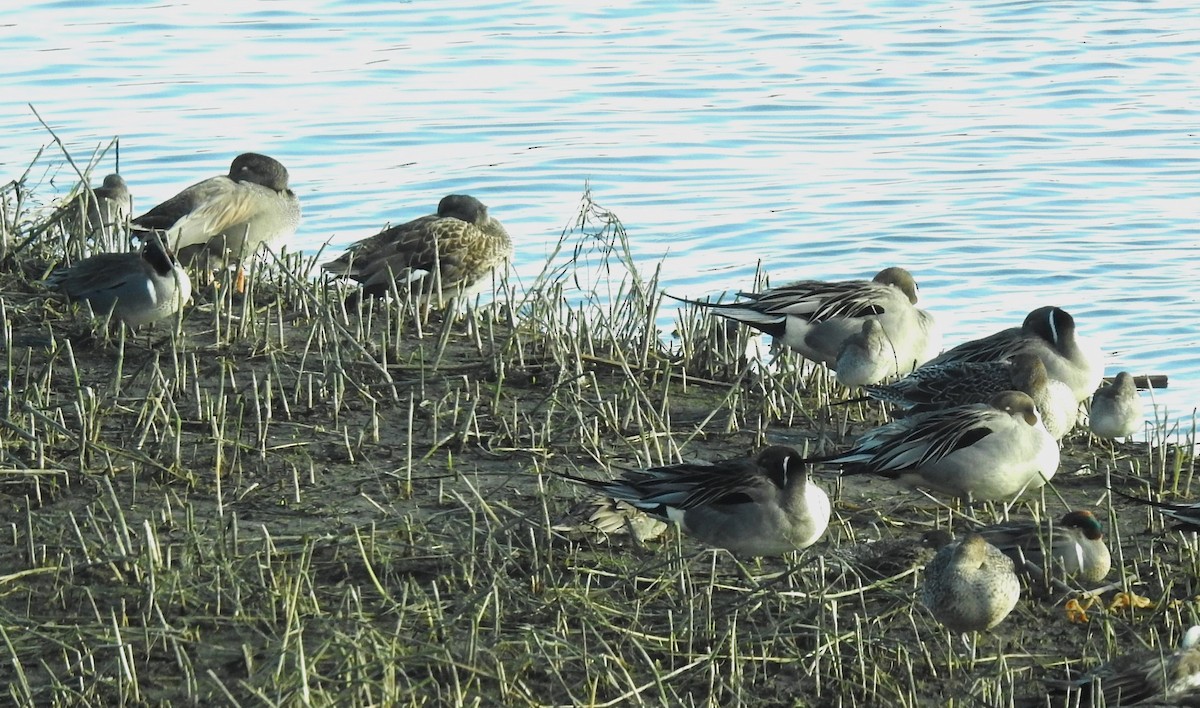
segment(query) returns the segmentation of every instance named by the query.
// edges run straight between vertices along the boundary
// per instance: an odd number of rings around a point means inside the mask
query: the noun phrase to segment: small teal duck
[[[1014,608],[1020,596],[1020,583],[1014,571],[1012,560],[986,541],[982,536],[973,533],[942,548],[925,569],[921,600],[935,618],[953,632],[987,631],[1000,624]]]
[[[1093,395],[1089,408],[1089,427],[1097,437],[1112,439],[1129,437],[1140,429],[1143,423],[1143,405],[1133,378],[1126,370],[1118,373],[1113,381],[1098,388]]]

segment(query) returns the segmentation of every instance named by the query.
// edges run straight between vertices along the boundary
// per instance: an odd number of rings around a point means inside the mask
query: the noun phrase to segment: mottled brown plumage
[[[969,534],[961,540],[943,547],[926,567],[921,597],[923,603],[938,621],[955,632],[986,631],[998,625],[1014,608],[1020,596],[1020,585],[1014,570],[1012,561],[978,534]]]
[[[393,281],[398,292],[412,291],[426,297],[437,294],[444,300],[468,296],[482,287],[487,276],[511,258],[513,251],[511,238],[501,223],[489,215],[487,207],[473,197],[466,195],[448,195],[440,201],[437,212],[384,230],[351,246],[340,257],[323,265],[323,270],[357,280],[367,295],[381,297],[391,291]]]
[[[1193,626],[1186,631],[1178,649],[1173,652],[1163,648],[1137,650],[1120,656],[1076,679],[1047,681],[1051,694],[1069,694],[1066,701],[1057,700],[1053,705],[1092,706],[1200,706],[1200,626]]]
[[[552,529],[563,533],[608,539],[614,537],[629,537],[640,543],[661,536],[667,528],[667,523],[640,510],[628,502],[598,495],[583,500],[575,505],[554,523]]]

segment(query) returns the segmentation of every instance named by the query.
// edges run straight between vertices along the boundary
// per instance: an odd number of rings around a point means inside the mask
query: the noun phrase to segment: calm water
[[[660,260],[670,292],[697,296],[748,285],[759,258],[775,282],[802,277],[869,277],[883,265],[902,264],[918,275],[924,303],[943,323],[948,344],[1016,324],[1038,304],[1060,304],[1109,352],[1108,372],[1168,373],[1172,387],[1155,395],[1173,418],[1190,418],[1199,390],[1200,229],[1200,7],[1191,2],[876,2],[864,8],[831,2],[690,3],[682,10],[657,2],[511,4],[434,2],[169,2],[111,7],[60,1],[8,12],[0,19],[0,72],[7,90],[0,106],[0,179],[16,178],[50,139],[26,104],[33,104],[80,160],[119,134],[121,168],[143,210],[200,178],[225,172],[235,153],[265,151],[286,163],[306,211],[298,245],[336,250],[384,224],[428,213],[446,192],[471,192],[490,205],[517,239],[519,274],[535,274],[589,186],[596,201],[619,215],[646,266]],[[73,181],[52,145],[30,176],[45,196]],[[113,171],[111,152],[96,170]]]

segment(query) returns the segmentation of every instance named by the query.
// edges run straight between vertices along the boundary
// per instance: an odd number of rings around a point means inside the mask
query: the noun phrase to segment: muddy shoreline
[[[1043,694],[1042,680],[1074,674],[1129,648],[1171,646],[1198,617],[1196,539],[1167,531],[1156,513],[1110,494],[1106,488],[1190,500],[1193,466],[1187,432],[1161,431],[1147,444],[1102,445],[1078,429],[1065,440],[1061,468],[1048,489],[1010,506],[949,504],[877,479],[815,475],[836,503],[827,537],[803,554],[744,563],[703,549],[673,531],[645,544],[564,535],[549,527],[583,493],[551,472],[603,476],[622,466],[741,455],[771,441],[839,447],[882,418],[878,406],[825,406],[842,395],[824,373],[786,355],[769,375],[745,364],[745,335],[695,315],[664,341],[654,324],[661,293],[633,269],[618,219],[585,199],[578,221],[539,279],[520,292],[502,282],[495,302],[455,322],[385,303],[346,309],[344,289],[305,277],[313,264],[297,254],[260,264],[245,297],[234,297],[226,281],[201,289],[179,324],[132,334],[95,322],[35,283],[56,258],[52,237],[0,263],[6,369],[0,494],[6,531],[0,549],[0,584],[6,658],[0,670],[5,695],[19,703],[601,704],[622,702],[781,705],[1009,704]],[[1067,617],[1064,595],[1024,595],[1014,614],[992,632],[965,641],[942,630],[915,600],[919,571],[866,574],[858,559],[872,544],[910,538],[931,527],[1059,515],[1068,508],[1091,508],[1104,522],[1114,557],[1113,584],[1082,623]],[[582,256],[608,264],[606,288],[580,288],[570,269]],[[1104,609],[1117,590],[1135,593],[1151,603],[1138,609]]]

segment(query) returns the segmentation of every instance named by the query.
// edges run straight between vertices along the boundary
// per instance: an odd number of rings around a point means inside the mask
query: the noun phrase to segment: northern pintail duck
[[[992,525],[975,531],[1014,560],[1018,572],[1044,580],[1047,569],[1055,578],[1074,577],[1084,582],[1095,583],[1101,581],[1108,575],[1111,565],[1111,556],[1104,539],[1102,525],[1092,512],[1085,510],[1067,512],[1057,523],[1014,522]]]
[[[127,184],[120,175],[115,173],[105,176],[101,187],[84,189],[68,206],[67,219],[72,226],[79,229],[79,233],[86,237],[122,230],[130,216],[132,204],[131,197]]]
[[[1111,490],[1118,495],[1142,504],[1155,507],[1159,513],[1175,522],[1173,530],[1200,532],[1200,502],[1188,503],[1176,503],[1153,500],[1127,494],[1115,489]]]
[[[646,513],[625,501],[598,495],[581,501],[555,522],[553,530],[571,534],[579,534],[587,536],[615,537],[628,536],[639,543],[656,538],[664,533],[667,527],[667,523]]]
[[[770,446],[753,459],[737,458],[709,464],[685,463],[642,470],[626,470],[620,478],[610,481],[568,478],[588,485],[604,494],[627,502],[651,515],[678,523],[685,533],[708,545],[726,549],[738,556],[776,555],[811,546],[825,533],[831,512],[830,500],[822,489],[810,481],[795,450],[781,446]]]
[[[926,365],[935,365],[966,361],[995,361],[1008,359],[1020,352],[1034,353],[1041,359],[1050,378],[1064,382],[1075,394],[1077,404],[1090,396],[1100,383],[1103,371],[1102,357],[1099,348],[1077,334],[1075,319],[1063,309],[1045,305],[1030,312],[1020,327],[1009,328],[985,337],[961,344],[930,360]]]
[[[179,311],[191,296],[191,281],[186,271],[156,237],[144,242],[139,253],[105,253],[92,256],[67,267],[56,270],[45,280],[46,284],[65,294],[70,300],[88,302],[94,313],[102,316],[112,311],[114,317],[133,327],[168,317]]]
[[[367,295],[384,296],[395,287],[402,293],[411,291],[427,296],[437,293],[444,300],[466,297],[481,289],[489,275],[513,257],[513,243],[504,226],[488,213],[488,208],[477,199],[468,195],[451,194],[441,199],[435,213],[384,230],[352,245],[338,258],[322,265],[324,270],[357,280]]]
[[[132,221],[134,229],[163,231],[167,245],[177,253],[181,262],[187,264],[203,257],[211,267],[222,267],[228,264],[239,263],[255,254],[261,246],[292,236],[300,223],[301,211],[298,198],[289,187],[288,170],[276,159],[257,153],[243,153],[233,160],[228,174],[210,178],[192,185]]]
[[[993,396],[988,403],[959,406],[903,418],[865,432],[848,451],[841,454],[809,458],[808,462],[827,462],[843,465],[843,475],[869,473],[895,479],[907,485],[979,500],[1009,499],[1024,491],[1041,487],[1056,473],[1059,462],[1059,446],[1042,424],[1032,399],[1020,391],[1004,391]]]
[[[738,321],[771,335],[780,342],[810,360],[835,367],[843,344],[849,337],[861,333],[864,319],[877,319],[894,352],[897,373],[906,373],[932,356],[940,346],[940,339],[931,314],[916,307],[917,287],[912,275],[904,268],[890,267],[879,272],[871,281],[859,280],[829,282],[805,280],[755,293],[738,293],[745,301],[724,304],[686,301],[706,308],[718,315]]]
[[[1185,633],[1177,650],[1165,652],[1161,649],[1142,649],[1120,656],[1076,679],[1047,681],[1047,686],[1057,693],[1070,693],[1069,705],[1098,706],[1200,706],[1200,626],[1192,626]]]
[[[1044,364],[1036,354],[1022,351],[1006,360],[983,362],[955,362],[922,366],[898,381],[885,385],[865,386],[867,396],[902,408],[910,415],[953,406],[985,402],[992,396],[1004,390],[1016,390],[1026,393],[1032,398],[1046,428],[1057,441],[1073,428],[1077,418],[1079,405],[1072,390],[1064,383],[1049,377]]]
[[[1020,596],[1020,583],[1014,571],[1012,560],[977,534],[969,534],[962,539],[943,547],[926,567],[921,596],[922,602],[940,623],[955,632],[986,631],[1001,623],[1014,608]]]
[[[852,388],[875,384],[896,375],[901,366],[896,353],[889,340],[882,324],[876,318],[868,318],[863,321],[860,332],[847,338],[839,351],[834,367],[838,380],[842,385]]]
[[[1112,439],[1128,437],[1139,430],[1143,421],[1143,412],[1142,403],[1133,378],[1128,372],[1121,371],[1112,382],[1098,388],[1093,395],[1089,409],[1089,426],[1092,432],[1099,437]]]

